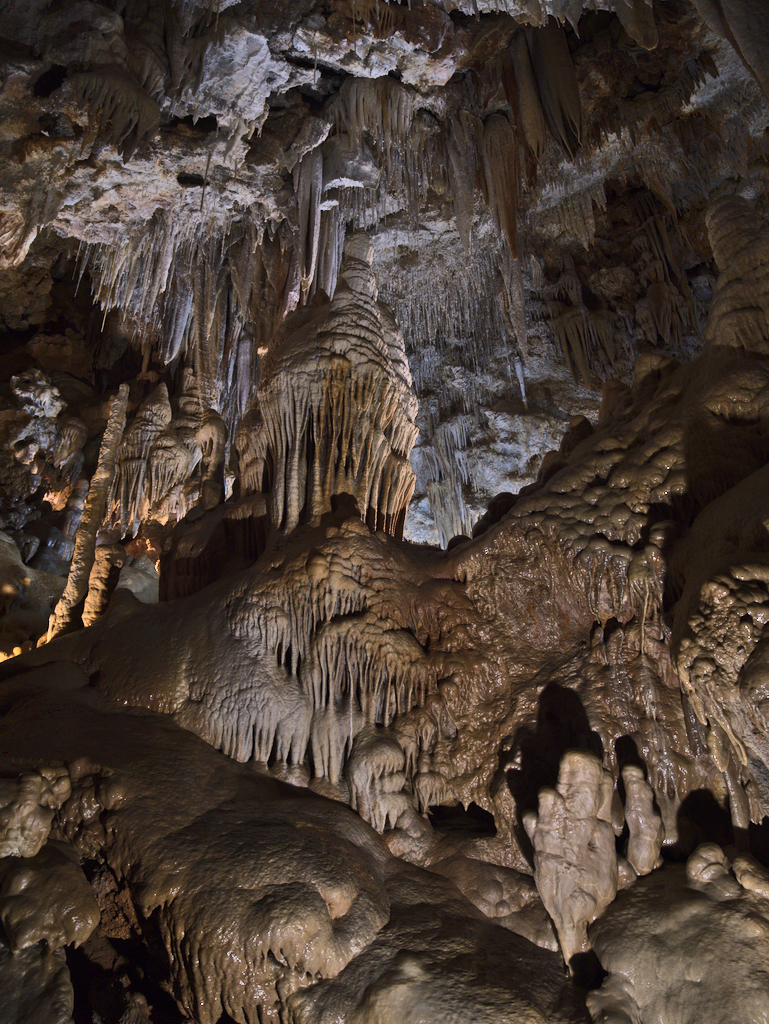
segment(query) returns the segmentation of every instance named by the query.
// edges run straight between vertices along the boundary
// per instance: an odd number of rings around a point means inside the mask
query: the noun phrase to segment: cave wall
[[[459,1019],[666,1024],[767,1020],[769,758],[764,667],[769,602],[765,500],[769,334],[766,42],[759,3],[420,3],[242,4],[41,2],[1,5],[0,318],[5,355],[0,392],[0,639],[0,1000],[9,1024],[206,1024]]]

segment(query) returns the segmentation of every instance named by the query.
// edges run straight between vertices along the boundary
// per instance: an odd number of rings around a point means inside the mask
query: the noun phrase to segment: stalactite
[[[148,498],[151,512],[165,519],[181,519],[200,498],[200,481],[194,475],[202,456],[198,435],[203,415],[196,378],[189,364],[185,369],[182,389],[177,400],[177,410],[166,427],[156,435],[150,450],[147,474]]]
[[[451,122],[447,135],[447,150],[449,158],[449,173],[454,211],[457,222],[457,227],[465,252],[470,251],[477,178],[477,165],[478,141],[481,136],[482,128],[479,119],[467,111],[462,110]]]
[[[436,427],[431,437],[429,480],[427,486],[428,497],[441,544],[444,548],[453,536],[471,533],[472,526],[469,513],[465,505],[463,494],[464,488],[475,489],[478,483],[469,471],[464,455],[467,448],[474,417],[470,415],[462,415]]]
[[[154,136],[160,124],[160,111],[156,102],[143,90],[129,73],[117,65],[106,65],[91,71],[82,71],[70,76],[78,103],[83,106],[102,109],[99,130],[103,130],[109,124],[109,139],[118,148],[126,162],[130,159],[134,152]]]
[[[554,19],[550,18],[541,29],[526,29],[526,37],[540,101],[553,135],[573,160],[581,145],[583,129],[580,96],[574,68],[563,29]]]
[[[210,409],[204,413],[201,424],[196,433],[196,440],[201,450],[201,482],[200,505],[206,509],[214,507],[222,500],[223,494],[222,467],[224,461],[227,430],[223,419],[214,411]]]
[[[306,296],[314,280],[318,257],[320,234],[321,208],[321,199],[323,184],[323,156],[318,148],[307,153],[294,171],[294,188],[297,198],[298,220],[299,256],[301,268],[301,283],[302,295]]]
[[[346,79],[329,112],[335,117],[337,133],[347,132],[354,147],[361,149],[364,143],[364,132],[372,141],[383,173],[380,188],[381,201],[389,194],[404,198],[413,222],[416,226],[419,201],[431,189],[444,194],[447,184],[447,145],[441,125],[429,110],[425,98],[414,90],[404,86],[389,76],[372,79]]]
[[[417,433],[414,421],[416,406],[401,336],[392,320],[377,305],[377,290],[371,269],[373,254],[369,240],[360,234],[349,240],[337,290],[329,307],[299,316],[296,327],[289,321],[264,362],[259,401],[272,469],[270,503],[274,525],[289,532],[305,517],[315,522],[330,506],[332,495],[346,492],[355,496],[361,513],[375,529],[398,533],[415,481],[407,457]]]
[[[551,325],[560,345],[564,360],[571,372],[575,383],[581,378],[586,387],[591,387],[591,376],[588,345],[588,339],[583,308],[566,307],[558,303],[551,303]]]
[[[110,502],[113,512],[113,519],[119,522],[122,537],[130,537],[135,535],[139,525],[149,509],[149,495],[148,466],[151,448],[158,437],[171,423],[172,413],[165,383],[160,383],[150,394],[140,406],[134,418],[127,426],[122,438]]]
[[[317,270],[313,284],[313,292],[319,290],[327,297],[332,296],[336,286],[342,255],[344,239],[344,233],[339,211],[339,206],[336,204],[325,207],[321,213],[320,233],[318,248],[318,263]]]
[[[518,252],[517,221],[518,189],[517,144],[514,132],[507,118],[498,113],[485,120],[483,138],[483,165],[488,197],[488,205],[498,232],[506,241],[512,257],[517,260]]]
[[[99,302],[106,311],[117,307],[134,326],[148,320],[158,328],[157,354],[163,363],[171,364],[180,357],[191,356],[197,370],[202,404],[225,414],[230,428],[244,409],[256,378],[256,363],[251,357],[249,328],[254,302],[253,285],[265,251],[271,259],[274,246],[263,238],[262,224],[213,221],[202,231],[198,220],[159,214],[133,244],[116,246],[103,244],[85,249],[81,257],[81,267],[88,265]],[[294,302],[284,283],[276,282],[280,289],[273,303],[282,304],[284,312]]]
[[[521,130],[526,144],[536,163],[544,156],[547,141],[545,120],[540,101],[525,32],[521,31],[514,36],[510,46],[510,52],[513,64],[518,94],[517,122]]]
[[[68,417],[62,427],[60,433],[60,440],[53,454],[53,463],[63,478],[71,481],[79,475],[82,469],[83,461],[83,447],[88,437],[88,427],[83,421],[75,417]]]
[[[647,50],[655,49],[659,41],[659,33],[654,19],[653,6],[645,0],[619,0],[616,4],[616,13],[623,27],[627,33],[638,45]]]

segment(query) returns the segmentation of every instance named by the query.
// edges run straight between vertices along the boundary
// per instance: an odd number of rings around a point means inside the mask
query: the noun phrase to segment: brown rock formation
[[[769,789],[769,544],[767,533],[769,351],[767,38],[753,1],[492,0],[276,2],[32,2],[0,5],[0,341],[0,636],[0,1024],[443,1024],[447,1021],[637,1024],[765,1023]]]

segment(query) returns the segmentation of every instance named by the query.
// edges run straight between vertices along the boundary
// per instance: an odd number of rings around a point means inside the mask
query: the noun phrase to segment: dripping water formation
[[[0,13],[0,1024],[440,1024],[454,1019],[541,1024],[764,1024],[769,1017],[768,683],[769,502],[769,47],[762,0],[409,0],[303,0],[291,5],[223,0],[33,0]]]

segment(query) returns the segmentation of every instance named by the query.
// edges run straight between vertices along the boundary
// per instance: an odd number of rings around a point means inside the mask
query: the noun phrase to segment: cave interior
[[[765,0],[465,0],[0,0],[0,1024],[749,1024],[769,1024],[769,13]]]

